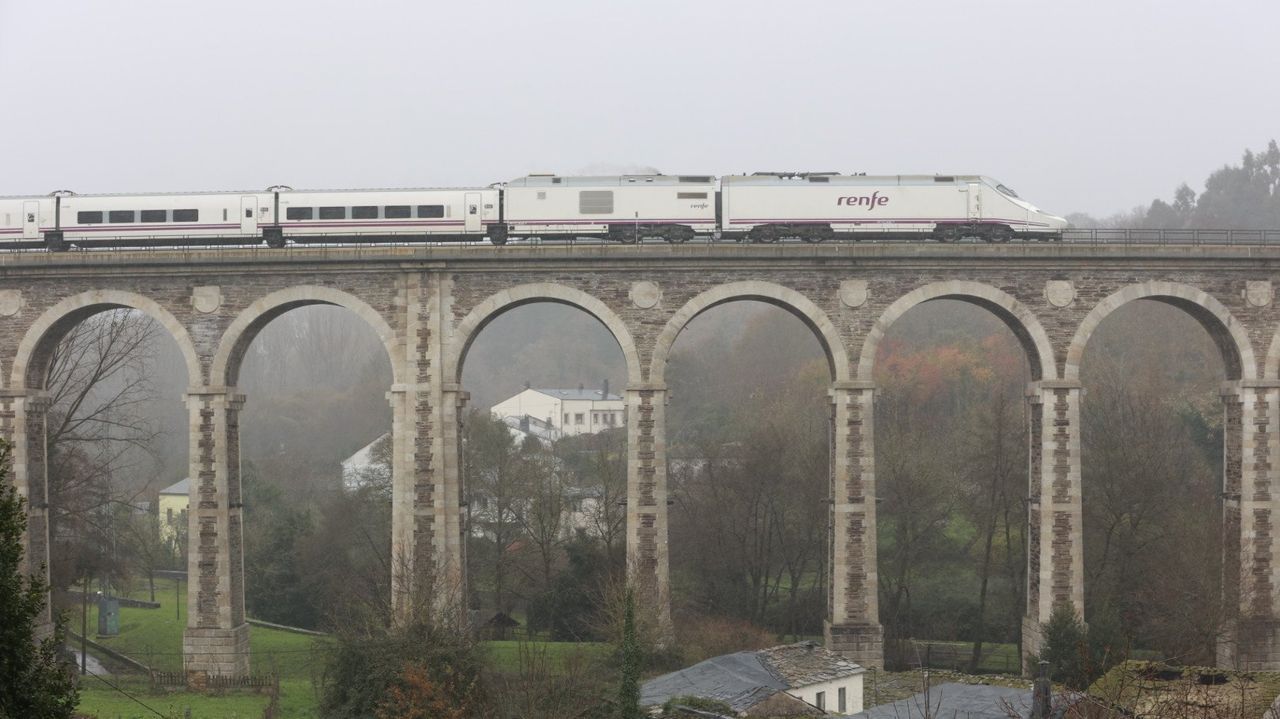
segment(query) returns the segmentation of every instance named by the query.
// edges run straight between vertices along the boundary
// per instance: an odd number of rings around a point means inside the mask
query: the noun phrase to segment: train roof
[[[751,175],[730,175],[723,178],[724,183],[739,185],[754,185],[785,186],[803,183],[817,183],[856,186],[931,186],[941,184],[964,184],[978,182],[995,183],[981,175],[847,175],[832,173],[756,173]]]
[[[35,200],[46,199],[56,194],[61,194],[66,197],[81,198],[116,198],[230,196],[265,194],[273,192],[272,187],[246,190],[171,191],[164,192],[102,193],[80,193],[65,191],[40,195],[26,195],[0,196],[0,200]],[[300,189],[280,187],[282,194],[291,193],[342,193],[346,194],[435,191],[464,191],[473,192],[493,189],[489,187],[422,187],[400,188],[356,188]]]
[[[701,185],[713,184],[717,178],[713,175],[672,175],[650,174],[645,175],[581,176],[530,175],[514,179],[505,184],[510,187],[547,187],[561,185],[581,187],[651,185],[677,186],[694,184]]]

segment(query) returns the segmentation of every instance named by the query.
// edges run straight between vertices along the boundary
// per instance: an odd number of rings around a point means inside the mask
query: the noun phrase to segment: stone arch
[[[862,347],[856,378],[865,381],[872,381],[875,359],[879,345],[889,327],[910,309],[932,300],[949,299],[967,302],[988,310],[1004,322],[1014,334],[1023,348],[1030,366],[1033,381],[1057,378],[1057,369],[1052,346],[1047,333],[1034,313],[1010,294],[990,285],[969,281],[942,281],[916,288],[893,302],[879,317],[869,331]]]
[[[133,309],[144,313],[161,324],[177,344],[184,359],[190,384],[200,383],[202,376],[201,366],[192,340],[185,326],[171,313],[157,302],[145,296],[122,290],[91,290],[65,298],[42,313],[28,329],[19,344],[12,365],[10,387],[42,389],[48,367],[49,355],[58,341],[74,326],[91,316],[110,309]]]
[[[806,296],[790,288],[764,281],[743,281],[719,285],[701,293],[684,304],[668,321],[656,340],[650,367],[649,382],[659,385],[665,382],[665,371],[670,352],[677,338],[689,322],[708,309],[731,301],[748,300],[762,301],[784,309],[805,323],[816,335],[826,354],[833,380],[840,383],[849,379],[849,363],[847,351],[836,327],[824,311]]]
[[[501,290],[477,304],[454,328],[444,359],[444,376],[447,382],[460,383],[464,361],[473,342],[486,325],[501,314],[516,307],[537,302],[553,302],[573,306],[589,314],[608,329],[620,346],[626,363],[629,383],[641,381],[639,358],[631,333],[622,319],[599,299],[579,289],[555,283],[530,283]]]
[[[406,378],[401,377],[401,362],[396,361],[402,354],[402,341],[384,317],[366,302],[342,290],[314,285],[302,285],[275,291],[253,302],[234,319],[223,334],[213,359],[209,379],[210,384],[232,387],[237,384],[241,361],[253,339],[270,322],[290,310],[305,306],[318,305],[338,306],[349,310],[365,321],[376,333],[387,351],[394,383],[403,383]]]
[[[1270,380],[1280,379],[1280,328],[1279,326],[1273,335],[1264,361],[1263,374],[1263,378]]]
[[[1097,327],[1104,319],[1121,306],[1137,299],[1157,300],[1182,309],[1199,322],[1210,335],[1221,351],[1228,380],[1257,379],[1257,366],[1252,345],[1245,329],[1222,303],[1202,290],[1185,284],[1163,281],[1149,281],[1126,286],[1100,301],[1081,322],[1067,350],[1063,379],[1073,381],[1079,381],[1080,367],[1088,341]]]

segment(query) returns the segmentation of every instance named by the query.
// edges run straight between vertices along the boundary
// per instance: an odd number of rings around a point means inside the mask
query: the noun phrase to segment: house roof
[[[544,388],[531,388],[535,391],[563,400],[619,401],[623,400],[621,396],[610,393],[606,394],[600,389],[566,389]]]
[[[641,705],[661,704],[673,697],[688,695],[726,702],[736,711],[743,711],[777,692],[800,688],[864,673],[864,668],[813,642],[803,642],[755,651],[746,651],[712,658],[682,670],[658,677],[645,683],[641,690]]]
[[[673,697],[693,696],[725,702],[736,711],[743,711],[775,693],[787,688],[782,678],[771,671],[757,652],[745,651],[711,658],[681,670],[657,677],[644,683],[641,688],[641,706],[661,705]]]
[[[189,486],[190,482],[189,478],[185,478],[159,491],[159,495],[189,495]]]
[[[1008,719],[1012,716],[1030,718],[1032,706],[1032,689],[973,684],[946,683],[931,687],[928,694],[920,693],[906,699],[874,707],[853,715],[849,719],[922,719],[927,716],[963,719]],[[1052,715],[1059,718],[1066,708],[1059,702]]]
[[[865,668],[823,647],[815,642],[801,642],[793,644],[777,646],[759,651],[774,671],[780,675],[791,689],[840,679],[857,674],[865,673]]]

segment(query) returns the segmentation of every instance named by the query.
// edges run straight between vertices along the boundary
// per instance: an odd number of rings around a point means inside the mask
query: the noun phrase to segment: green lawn
[[[82,683],[78,713],[97,719],[157,719],[155,711],[166,717],[185,718],[185,711],[190,710],[192,719],[259,719],[269,700],[263,695],[243,693],[209,696],[186,692],[164,693],[152,693],[145,679],[121,679],[113,676],[110,680],[120,691],[92,677]],[[125,695],[120,690],[126,692],[134,698]]]
[[[159,609],[121,608],[120,634],[115,637],[97,637],[97,607],[91,604],[88,611],[89,638],[157,669],[180,672],[182,665],[182,635],[186,625],[185,582],[177,586],[179,599],[175,612],[174,580],[157,580],[156,600],[162,605]],[[280,677],[282,718],[305,719],[315,716],[318,702],[314,681],[322,670],[325,650],[332,644],[328,639],[254,626],[250,628],[252,672],[257,673],[277,673]],[[145,678],[112,676],[109,680],[166,716],[182,717],[188,707],[193,719],[259,717],[268,700],[265,696],[248,693],[235,693],[213,696],[189,692],[152,692]],[[587,663],[602,660],[610,650],[607,644],[511,640],[483,642],[489,665],[497,671],[515,671],[522,661],[547,661],[551,671],[560,671],[573,662]],[[97,719],[155,718],[154,713],[93,677],[83,680],[79,712]],[[81,616],[78,607],[68,615],[68,627],[79,633]],[[129,595],[142,600],[150,597],[144,585]]]
[[[547,661],[553,670],[561,670],[570,662],[592,662],[602,660],[610,653],[610,646],[604,643],[584,642],[580,643],[537,641],[504,640],[506,641],[487,641],[482,644],[489,662],[489,666],[498,671],[515,671],[519,669],[522,659],[527,662]]]

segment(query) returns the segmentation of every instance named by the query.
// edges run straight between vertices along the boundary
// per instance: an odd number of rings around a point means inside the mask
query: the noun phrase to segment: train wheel
[[[47,250],[51,252],[61,252],[67,250],[62,231],[51,231],[44,234],[45,245]]]
[[[267,246],[274,249],[279,249],[284,247],[286,242],[281,228],[266,228],[264,231],[264,240]]]
[[[636,244],[639,240],[639,228],[635,226],[621,225],[611,225],[606,235],[608,240],[624,244]]]
[[[776,227],[769,225],[763,225],[754,227],[748,234],[749,239],[754,243],[771,243],[776,242],[779,238],[779,233]]]
[[[1012,229],[1006,226],[998,226],[991,229],[987,237],[991,243],[1002,243],[1007,242],[1013,238],[1013,233]]]
[[[488,230],[488,238],[491,243],[496,246],[501,246],[506,244],[508,239],[508,231],[506,225],[491,225]]]
[[[694,238],[695,234],[692,228],[681,225],[678,225],[665,228],[664,237],[667,242],[673,244],[684,243]]]
[[[958,228],[954,225],[937,225],[933,233],[934,239],[940,242],[947,243],[954,242],[959,239],[960,235]]]

